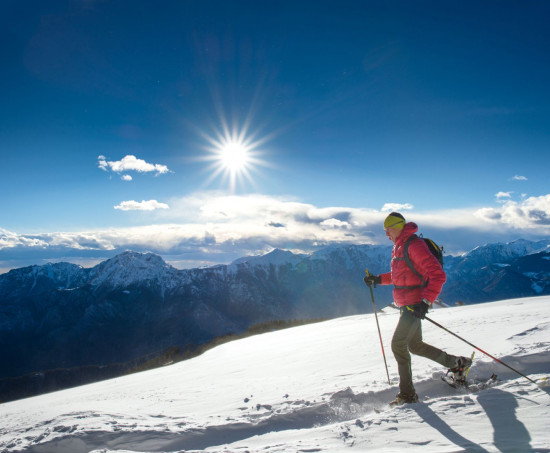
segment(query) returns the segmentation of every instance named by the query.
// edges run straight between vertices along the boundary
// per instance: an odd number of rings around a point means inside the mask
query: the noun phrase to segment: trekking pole
[[[478,347],[456,334],[446,328],[440,324],[433,320],[427,317],[423,318],[440,328],[464,342],[470,346],[476,349],[489,357],[498,363],[508,368],[519,375],[525,378],[531,382],[537,385],[536,381],[535,381],[503,362],[497,358]],[[409,306],[406,308],[411,311],[415,311]]]
[[[373,305],[373,309],[376,321],[379,337],[385,366],[388,382],[388,383],[391,387],[391,384],[388,369],[382,338],[378,320],[377,315],[377,311],[375,303],[375,301],[373,293],[372,285],[366,285],[369,286],[371,297]],[[368,270],[366,270],[366,275],[369,276],[370,274]]]

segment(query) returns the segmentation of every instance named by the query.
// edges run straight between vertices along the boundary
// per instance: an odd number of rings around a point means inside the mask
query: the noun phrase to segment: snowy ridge
[[[303,254],[295,254],[289,251],[279,249],[275,249],[270,252],[263,255],[243,257],[233,261],[229,266],[229,267],[233,268],[238,265],[243,264],[258,266],[292,264],[290,265],[294,266],[307,256]]]
[[[160,256],[152,253],[140,253],[127,251],[101,263],[91,270],[90,275],[89,283],[94,286],[101,286],[107,284],[114,288],[121,288],[153,281],[159,282],[163,287],[168,288],[172,287],[179,280],[177,275],[178,271],[174,268],[166,263]]]
[[[365,261],[365,257],[369,256],[369,260],[376,267],[384,268],[389,266],[392,247],[388,246],[358,245],[352,245],[350,246],[335,246],[327,247],[311,255],[311,260],[339,261],[345,263],[346,269],[352,269],[356,267],[358,262]]]
[[[6,278],[0,280],[0,294],[6,297],[17,297],[23,294],[27,294],[42,290],[44,284],[50,288],[66,289],[81,285],[84,281],[87,274],[87,270],[78,265],[64,262],[58,263],[50,263],[40,266],[36,265],[12,270],[5,274]],[[10,278],[15,284],[10,285]]]
[[[64,262],[58,263],[48,263],[43,266],[33,266],[32,271],[35,276],[35,280],[40,276],[46,277],[62,284],[61,288],[70,288],[77,284],[81,281],[83,268],[81,266]]]
[[[473,393],[452,389],[432,374],[443,371],[436,363],[413,356],[413,372],[421,403],[390,409],[386,404],[396,393],[397,370],[393,357],[387,357],[392,386],[386,381],[373,315],[358,315],[261,335],[225,344],[194,359],[151,371],[38,397],[0,405],[0,451],[75,453],[94,451],[98,453],[207,451],[212,452],[334,452],[353,447],[358,451],[395,452],[405,449],[415,452],[492,451],[548,451],[547,417],[550,407],[550,388],[540,388],[479,353],[469,375],[484,378],[495,372],[501,380],[493,387]],[[547,308],[550,296],[519,299],[434,311],[430,316],[534,379],[550,375],[550,314]],[[471,349],[442,330],[424,323],[424,339],[452,353],[469,354]],[[398,314],[395,310],[379,314],[382,336],[388,347]]]
[[[522,239],[506,243],[494,243],[476,247],[471,251],[461,256],[463,258],[462,267],[469,266],[476,266],[483,263],[504,263],[518,257],[548,251],[550,248],[550,240],[543,240],[534,242]]]

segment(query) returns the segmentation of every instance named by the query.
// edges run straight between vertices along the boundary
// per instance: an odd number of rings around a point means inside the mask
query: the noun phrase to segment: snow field
[[[395,309],[387,308],[378,315],[392,384],[388,386],[374,315],[360,315],[268,333],[224,344],[196,358],[158,369],[76,388],[0,405],[0,452],[169,452],[192,451],[228,452],[357,451],[399,451],[446,452],[465,451],[495,452],[550,451],[550,436],[546,421],[550,412],[550,391],[548,387],[540,388],[478,352],[469,377],[488,378],[494,371],[502,381],[491,388],[473,394],[453,389],[431,374],[446,371],[435,363],[413,355],[413,374],[421,403],[391,409],[386,405],[397,393],[397,368],[389,345],[399,314]],[[533,379],[550,376],[550,297],[545,296],[436,310],[429,313],[429,317]],[[473,349],[440,328],[423,321],[424,340],[455,354],[470,355]]]

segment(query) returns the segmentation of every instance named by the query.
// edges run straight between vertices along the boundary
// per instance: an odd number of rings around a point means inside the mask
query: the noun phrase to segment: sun
[[[229,172],[236,173],[244,170],[249,162],[248,148],[244,144],[230,141],[222,146],[219,151],[219,157],[221,165],[226,168]]]
[[[214,136],[202,134],[209,144],[205,149],[208,153],[200,160],[207,160],[211,162],[207,169],[213,171],[204,183],[208,184],[219,178],[228,183],[231,192],[235,192],[238,186],[243,186],[250,184],[256,187],[253,174],[259,173],[259,167],[271,166],[260,157],[266,152],[259,148],[270,138],[266,136],[259,137],[257,133],[249,133],[247,124],[241,128],[235,127],[230,129],[226,122],[222,122],[222,129],[215,132]]]

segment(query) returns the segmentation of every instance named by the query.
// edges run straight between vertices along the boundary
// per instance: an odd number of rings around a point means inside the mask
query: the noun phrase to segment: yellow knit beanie
[[[403,229],[405,225],[405,219],[401,214],[396,212],[391,212],[386,218],[384,222],[384,229],[389,228],[394,228]]]

